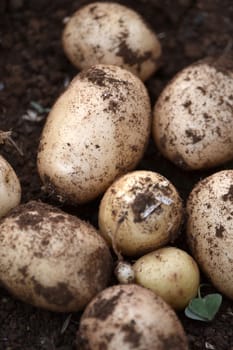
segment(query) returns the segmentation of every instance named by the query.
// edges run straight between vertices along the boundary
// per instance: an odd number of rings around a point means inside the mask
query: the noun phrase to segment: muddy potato
[[[116,350],[146,350],[188,350],[187,340],[181,324],[173,310],[159,297],[149,290],[134,284],[114,286],[104,290],[95,297],[87,307],[82,316],[79,329],[77,334],[76,345],[76,350],[97,350],[101,349]]]
[[[49,205],[33,201],[13,209],[10,214],[1,221],[0,226],[0,284],[21,300],[35,306],[58,312],[68,312],[80,310],[100,291],[107,286],[111,271],[111,257],[107,245],[92,226]]]
[[[72,63],[79,69],[85,69],[95,64],[110,64],[117,65],[129,70],[143,80],[147,79],[154,73],[158,66],[158,59],[161,54],[161,46],[157,37],[144,21],[141,16],[134,11],[126,7],[116,3],[108,3],[96,2],[83,7],[72,15],[65,27],[62,40],[65,53]]]
[[[233,263],[233,170],[225,170],[216,173],[208,177],[201,181],[195,186],[190,195],[187,202],[187,211],[188,215],[187,226],[187,235],[189,244],[195,258],[199,265],[218,290],[233,300],[233,275],[232,271]]]
[[[163,155],[182,168],[188,170],[210,168],[216,166],[233,159],[233,93],[233,62],[231,57],[222,57],[220,58],[209,58],[198,62],[186,68],[176,75],[163,91],[155,106],[153,114],[153,135],[157,146]]]
[[[182,202],[175,188],[169,180],[157,173],[149,171],[134,171],[123,176],[114,182],[105,193],[102,199],[99,210],[99,224],[100,232],[107,241],[123,255],[134,256],[138,256],[143,254],[174,240],[178,234],[179,229],[182,219],[183,210],[182,206]]]
[[[174,247],[164,247],[141,257],[137,260],[133,266],[133,270],[135,274],[135,282],[144,287],[148,288],[164,299],[169,305],[176,309],[184,309],[188,304],[190,300],[196,296],[200,282],[200,276],[198,267],[194,259],[189,254],[182,250]]]
[[[50,192],[56,194],[61,201],[68,201],[74,203],[83,203],[93,199],[103,192],[114,180],[118,176],[134,168],[143,155],[149,137],[151,120],[150,114],[151,110],[148,94],[145,87],[141,81],[131,73],[119,67],[98,65],[80,73],[72,82],[70,86],[56,102],[49,115],[43,131],[38,154],[38,170],[46,189]]]
[[[21,186],[18,178],[14,170],[8,162],[0,155],[0,217],[6,215],[9,210],[15,207],[20,203],[21,197]]]

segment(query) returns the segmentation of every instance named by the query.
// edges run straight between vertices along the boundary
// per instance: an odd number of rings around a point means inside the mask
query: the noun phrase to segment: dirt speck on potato
[[[74,298],[74,296],[65,283],[61,282],[59,282],[56,286],[50,287],[46,287],[44,286],[35,279],[32,279],[34,286],[35,293],[44,298],[48,303],[53,304],[60,306],[65,306],[69,304]]]
[[[136,324],[135,320],[131,320],[130,322],[126,324],[121,327],[121,331],[124,333],[124,337],[123,338],[126,343],[130,343],[135,349],[140,345],[140,341],[142,337],[142,335],[141,333],[137,331]]]
[[[117,294],[108,299],[102,298],[100,297],[87,314],[87,317],[93,317],[103,321],[107,319],[113,312],[123,292],[121,291],[120,290]]]

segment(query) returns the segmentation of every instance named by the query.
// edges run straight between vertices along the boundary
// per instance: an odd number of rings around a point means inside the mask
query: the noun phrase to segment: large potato
[[[16,206],[20,203],[21,197],[21,186],[18,178],[15,172],[9,163],[0,155],[0,217],[6,215],[8,211]]]
[[[174,241],[178,234],[183,215],[182,201],[176,189],[171,182],[161,175],[155,172],[149,171],[135,171],[124,175],[115,181],[106,191],[102,199],[99,210],[99,222],[100,232],[107,241],[120,252],[124,255],[133,256],[139,256],[164,245],[169,242]]]
[[[135,275],[135,281],[142,286],[148,288],[164,299],[171,306],[176,309],[181,309],[185,308],[191,299],[197,295],[197,293],[200,281],[199,270],[197,265],[193,258],[183,250],[173,247],[164,247],[143,256],[137,260],[133,266],[133,268]]]
[[[33,305],[54,311],[67,312],[80,310],[100,291],[106,287],[111,273],[111,257],[107,245],[92,226],[51,206],[38,202],[30,202],[12,210],[10,214],[1,221],[0,226],[0,283],[18,298]]]
[[[129,70],[145,81],[154,73],[158,66],[158,59],[161,54],[161,46],[155,34],[144,21],[141,16],[131,9],[116,3],[109,3],[95,2],[83,7],[72,15],[65,27],[62,40],[64,49],[67,56],[76,67],[80,69],[85,69],[95,64],[110,64],[117,65]]]
[[[225,170],[216,173],[199,182],[192,191],[188,199],[187,206],[188,219],[187,222],[187,233],[189,245],[196,259],[200,266],[218,290],[233,300],[233,170]]]
[[[156,103],[154,110],[153,123],[153,135],[156,143],[162,154],[177,165],[187,170],[208,168],[216,166],[233,159],[233,64],[232,57],[223,57],[219,58],[210,58],[202,60],[193,64],[179,72],[167,86],[164,90]]]
[[[49,115],[43,131],[38,154],[38,171],[48,191],[56,193],[61,200],[67,200],[77,204],[89,201],[95,198],[105,190],[114,180],[118,176],[134,168],[143,155],[150,132],[151,113],[149,98],[145,87],[141,81],[131,73],[119,67],[99,65],[92,67],[86,71],[81,73],[74,79],[69,87],[54,105]]]
[[[104,290],[95,297],[87,307],[81,319],[80,327],[77,334],[76,347],[77,350],[160,350],[188,350],[188,345],[187,340],[181,324],[173,310],[159,297],[147,289],[133,284],[114,286]]]

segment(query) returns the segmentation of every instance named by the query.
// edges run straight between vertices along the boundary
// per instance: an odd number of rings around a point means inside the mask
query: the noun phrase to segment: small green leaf
[[[188,306],[185,308],[185,315],[189,318],[195,320],[203,321],[207,322],[207,320],[200,316],[199,316],[191,311]]]
[[[195,298],[191,300],[185,310],[185,315],[190,318],[208,322],[213,320],[221,305],[222,301],[222,297],[220,294],[216,293],[214,294],[209,294],[202,298],[202,297]]]

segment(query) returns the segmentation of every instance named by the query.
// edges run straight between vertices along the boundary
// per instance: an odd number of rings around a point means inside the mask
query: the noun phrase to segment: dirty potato
[[[233,170],[223,170],[212,175],[199,182],[192,191],[188,199],[187,206],[188,219],[187,222],[187,234],[189,245],[195,258],[199,265],[218,290],[233,300],[233,275],[232,271],[233,263]]]
[[[131,256],[139,256],[154,249],[164,245],[170,241],[174,241],[178,234],[182,220],[183,212],[182,201],[177,191],[170,181],[161,175],[157,173],[149,171],[134,171],[123,176],[114,182],[105,193],[102,199],[99,210],[99,224],[100,232],[107,241],[117,250],[124,255]]]
[[[95,64],[110,64],[117,65],[129,70],[143,80],[147,79],[155,72],[158,67],[158,59],[161,54],[161,46],[156,35],[145,22],[141,16],[131,9],[116,3],[106,2],[108,3],[96,2],[83,7],[72,15],[65,27],[62,39],[64,50],[67,56],[74,65],[81,70],[89,67]]]
[[[49,115],[43,131],[38,154],[38,170],[46,190],[56,195],[59,200],[75,203],[83,203],[94,199],[103,192],[114,181],[116,177],[134,168],[142,157],[149,138],[151,119],[151,111],[149,98],[144,84],[131,73],[121,68],[114,66],[97,65],[81,73],[73,80],[68,88],[59,98],[53,107]]]
[[[233,62],[232,57],[224,56],[218,58],[210,58],[199,61],[186,68],[176,75],[163,91],[155,106],[153,114],[153,135],[157,146],[163,155],[182,168],[188,170],[202,169],[214,167],[233,159]]]
[[[2,217],[8,213],[10,209],[14,208],[15,207],[20,203],[21,197],[21,186],[18,178],[14,170],[11,166],[7,161],[7,160],[0,155],[0,217]]]
[[[0,284],[21,300],[35,306],[58,312],[68,312],[80,310],[100,291],[107,286],[111,272],[111,258],[109,250],[105,242],[91,225],[61,211],[49,205],[33,201],[24,205],[20,205],[1,221],[0,226]]]
[[[181,324],[173,310],[159,297],[147,289],[133,284],[121,285],[111,287],[98,294],[87,307],[82,316],[79,329],[77,334],[76,345],[76,350],[97,350],[101,349],[116,350],[131,350],[135,349],[140,350],[188,350],[188,345],[186,337]]]

